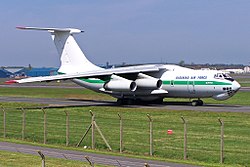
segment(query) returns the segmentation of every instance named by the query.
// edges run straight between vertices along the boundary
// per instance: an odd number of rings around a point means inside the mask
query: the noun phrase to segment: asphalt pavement
[[[166,102],[162,104],[154,105],[155,104],[139,105],[131,105],[117,106],[116,102],[114,101],[101,101],[95,100],[73,99],[65,99],[43,98],[37,98],[15,97],[10,97],[0,96],[0,102],[20,102],[33,103],[46,104],[47,107],[59,108],[62,107],[78,107],[99,106],[121,107],[134,108],[158,108],[170,110],[185,110],[198,111],[202,111],[207,112],[205,111],[222,112],[250,112],[250,106],[233,105],[217,104],[205,104],[202,106],[191,106],[190,103],[186,102]]]
[[[7,142],[0,142],[0,150],[2,150],[10,152],[17,152],[26,154],[30,154],[39,156],[38,154],[38,150],[42,152],[45,156],[45,157],[58,158],[72,160],[76,160],[86,162],[88,161],[84,158],[87,156],[94,164],[98,164],[114,166],[127,167],[143,167],[146,163],[151,167],[195,167],[191,165],[172,163],[171,163],[160,161],[149,160],[134,158],[130,158],[122,156],[117,156],[98,154],[90,153],[82,151],[75,151],[59,149],[50,148],[44,147],[27,145],[23,144],[19,144]],[[40,162],[37,163],[40,164]]]

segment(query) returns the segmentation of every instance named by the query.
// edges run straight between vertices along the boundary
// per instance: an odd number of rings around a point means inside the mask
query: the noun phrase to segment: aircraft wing
[[[122,67],[110,69],[106,69],[95,71],[84,72],[80,73],[64,74],[51,76],[35,77],[26,78],[18,80],[10,80],[5,82],[6,84],[21,83],[41,82],[47,82],[57,80],[77,79],[78,78],[95,78],[101,77],[110,76],[113,74],[119,75],[124,74],[131,74],[147,72],[154,72],[159,71],[162,69],[161,65],[139,65],[141,66],[136,66]]]

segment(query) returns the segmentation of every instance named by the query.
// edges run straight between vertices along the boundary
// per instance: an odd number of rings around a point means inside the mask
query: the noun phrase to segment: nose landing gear
[[[202,100],[198,99],[199,100],[194,100],[191,102],[192,106],[202,106],[204,104]]]

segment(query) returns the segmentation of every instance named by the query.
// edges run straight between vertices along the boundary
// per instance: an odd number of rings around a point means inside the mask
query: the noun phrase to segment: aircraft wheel
[[[136,104],[136,100],[132,99],[128,99],[127,102],[128,105],[135,105]]]
[[[198,100],[198,104],[199,106],[203,106],[203,104],[204,104],[202,100]]]
[[[132,105],[136,104],[136,100],[132,99],[117,99],[117,105]]]
[[[155,100],[151,103],[154,104],[163,104],[163,98],[161,98],[159,99]]]
[[[193,100],[191,104],[193,105],[191,106],[202,106],[204,104],[202,100]]]
[[[124,105],[124,100],[122,99],[117,99],[117,105]]]
[[[192,106],[198,106],[198,101],[197,100],[193,100],[191,103]]]

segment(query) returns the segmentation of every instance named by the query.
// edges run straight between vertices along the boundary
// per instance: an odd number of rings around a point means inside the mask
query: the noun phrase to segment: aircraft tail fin
[[[73,36],[73,34],[84,32],[85,31],[77,29],[71,28],[51,28],[31,27],[17,27],[18,29],[25,30],[37,30],[46,31],[50,32],[55,45],[60,56],[61,64],[60,68],[59,68],[58,72],[63,73],[74,73],[90,71],[96,70],[100,70],[101,68],[95,65],[88,60],[78,45]]]

